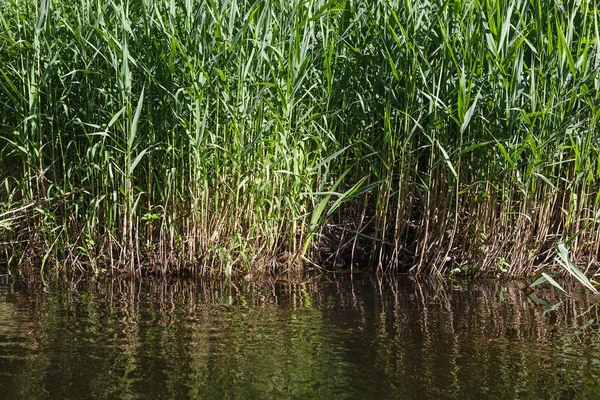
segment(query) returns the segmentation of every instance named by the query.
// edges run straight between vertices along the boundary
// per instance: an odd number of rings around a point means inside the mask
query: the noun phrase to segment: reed
[[[15,265],[34,262],[44,270],[82,269],[99,273],[109,270],[203,273],[230,275],[237,272],[287,270],[308,261],[323,266],[370,266],[384,272],[444,273],[455,270],[512,275],[530,274],[552,259],[555,243],[569,241],[570,257],[588,272],[596,272],[600,244],[598,175],[600,171],[598,124],[600,45],[598,6],[595,1],[500,0],[442,1],[272,0],[174,1],[126,0],[65,2],[58,0],[0,1],[0,240],[3,257]]]

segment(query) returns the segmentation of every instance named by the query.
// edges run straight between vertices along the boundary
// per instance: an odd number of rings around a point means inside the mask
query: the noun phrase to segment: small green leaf
[[[543,272],[542,275],[548,282],[560,291],[567,296],[569,296],[568,292],[562,288],[560,284],[555,281],[549,274]]]

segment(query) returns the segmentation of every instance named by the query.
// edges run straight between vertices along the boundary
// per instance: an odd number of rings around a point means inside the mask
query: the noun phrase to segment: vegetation
[[[596,134],[599,114],[600,14],[595,0],[500,0],[430,1],[286,0],[111,1],[3,0],[0,4],[0,236],[3,258],[16,265],[35,262],[44,270],[78,268],[99,273],[107,269],[138,271],[220,273],[294,267],[306,261],[323,266],[371,266],[383,272],[445,273],[452,270],[513,275],[532,273],[553,258],[555,243],[569,239],[569,255],[585,272],[596,271],[600,243],[599,210],[600,136]]]

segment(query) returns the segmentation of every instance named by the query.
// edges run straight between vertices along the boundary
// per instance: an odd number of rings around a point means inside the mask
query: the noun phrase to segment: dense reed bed
[[[567,240],[574,260],[595,272],[600,247],[598,174],[600,170],[598,123],[600,46],[599,10],[595,1],[495,0],[451,1],[260,0],[184,1],[116,0],[112,1],[4,0],[0,4],[0,234],[2,256],[17,266],[27,260],[48,269],[80,268],[98,273],[108,269],[138,271],[224,273],[296,268],[307,262],[325,266],[372,267],[385,272],[445,273],[458,267],[484,273],[526,274],[552,260],[554,244]]]

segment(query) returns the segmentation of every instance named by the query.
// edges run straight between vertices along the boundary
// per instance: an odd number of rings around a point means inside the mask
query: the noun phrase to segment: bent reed
[[[18,267],[36,264],[42,271],[79,269],[100,273],[107,271],[216,274],[280,271],[308,264],[329,267],[370,267],[382,272],[445,273],[457,269],[474,273],[516,275],[530,274],[553,260],[555,243],[569,240],[570,255],[587,272],[597,271],[600,248],[599,206],[600,138],[597,125],[599,116],[600,13],[595,0],[455,0],[328,0],[76,0],[1,0],[0,15],[0,258]]]

